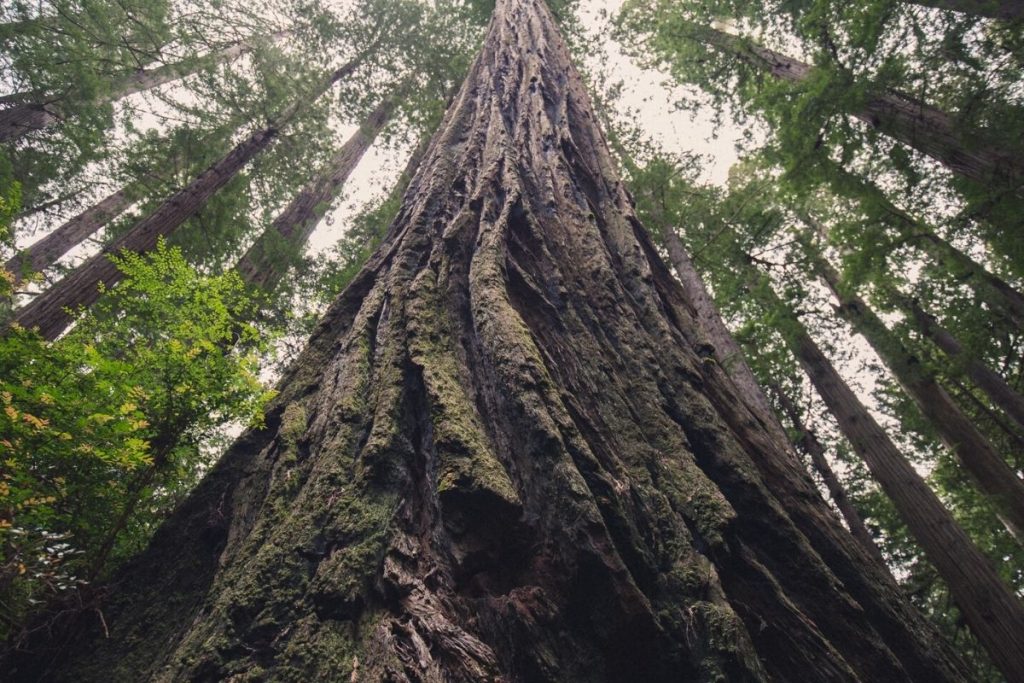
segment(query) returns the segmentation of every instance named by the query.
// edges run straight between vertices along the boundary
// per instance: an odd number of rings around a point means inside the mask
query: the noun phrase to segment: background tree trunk
[[[844,289],[837,273],[822,257],[812,255],[813,267],[839,302],[838,311],[868,342],[950,451],[954,454],[964,470],[991,502],[1004,526],[1018,542],[1024,542],[1024,483],[939,384],[931,373],[922,366],[891,333],[863,300]]]
[[[277,126],[269,126],[252,134],[240,143],[228,154],[198,176],[187,186],[170,197],[156,209],[129,230],[15,313],[14,322],[29,329],[38,328],[40,335],[49,340],[56,339],[72,323],[75,309],[92,305],[102,294],[101,284],[104,288],[113,286],[124,277],[109,257],[125,250],[142,254],[155,248],[160,238],[168,235],[201,209],[210,198],[236,175],[253,158],[272,143],[278,132]]]
[[[173,82],[211,66],[232,61],[252,49],[252,41],[237,41],[199,58],[164,65],[150,69],[139,69],[112,86],[110,91],[99,98],[94,104],[98,106],[115,102],[125,97]],[[31,101],[31,93],[8,95],[8,101],[16,102],[13,106],[0,110],[0,142],[10,142],[36,130],[42,130],[57,124],[60,120],[60,103],[56,100],[49,102]],[[288,32],[278,32],[269,36],[271,40],[278,40]]]
[[[108,256],[126,250],[142,254],[155,248],[160,238],[171,234],[189,218],[197,213],[214,194],[240,172],[248,162],[268,147],[276,138],[280,128],[288,123],[300,110],[306,102],[295,102],[289,106],[266,127],[251,134],[217,162],[198,176],[187,186],[173,195],[124,234],[77,268],[70,274],[38,296],[15,314],[14,321],[27,329],[37,328],[43,337],[50,340],[56,339],[73,320],[73,311],[78,307],[88,307],[101,296],[101,287],[111,287],[122,279],[122,274]],[[351,74],[361,61],[357,58],[334,72],[310,98],[315,100],[339,80]]]
[[[821,680],[957,680],[957,667],[921,618],[827,511],[817,520],[833,554],[819,554],[787,512],[791,490],[769,493],[754,461],[788,460],[784,448],[753,418],[723,370],[696,355],[697,325],[679,288],[632,212],[586,95],[547,9],[537,0],[499,0],[483,49],[436,137],[381,248],[335,303],[282,386],[263,429],[245,434],[157,535],[146,553],[124,571],[103,610],[110,638],[91,615],[69,626],[77,637],[61,655],[46,653],[47,680],[222,680],[244,672],[302,680],[574,681],[793,680],[813,674]],[[29,679],[28,662],[15,672]]]
[[[53,265],[65,254],[93,235],[108,222],[123,212],[132,204],[135,188],[131,184],[116,191],[89,208],[72,218],[49,234],[14,256],[5,265],[5,269],[14,274],[14,285],[23,280],[23,275],[42,272]]]
[[[950,114],[904,94],[892,91],[883,91],[867,99],[861,108],[847,112],[883,133],[934,159],[959,175],[979,183],[1008,183],[1016,190],[1024,180],[1024,166],[1018,156],[989,141],[979,132],[965,130]],[[813,69],[810,65],[720,30],[709,27],[694,28],[694,38],[732,55],[777,78],[795,83],[803,82]]]
[[[266,233],[260,236],[241,258],[236,268],[246,283],[268,290],[273,289],[288,268],[288,261],[274,257],[275,248],[281,252],[278,256],[299,251],[307,241],[333,200],[341,192],[345,183],[373,142],[389,121],[395,106],[394,100],[390,98],[379,104],[332,158],[324,172],[307,184],[275,219]]]
[[[786,313],[784,322],[779,325],[787,344],[838,423],[841,430],[896,508],[908,528],[949,588],[971,630],[1009,681],[1024,681],[1024,605],[1001,579],[990,562],[978,549],[907,459],[903,456],[831,364],[798,319],[775,295],[766,275],[747,265],[751,287],[767,309]]]
[[[56,103],[41,103],[34,102],[19,104],[11,107],[0,109],[0,143],[12,141],[34,131],[42,130],[56,124],[59,120],[59,110]]]
[[[900,297],[900,304],[908,316],[915,321],[921,333],[930,339],[955,363],[961,366],[971,381],[987,395],[995,406],[1001,409],[1019,425],[1024,427],[1024,397],[1010,386],[1003,378],[984,363],[966,353],[961,343],[917,303],[905,297]]]
[[[743,352],[724,323],[678,235],[670,227],[662,230],[663,240],[671,263],[683,286],[683,290],[695,312],[696,318],[712,346],[715,357],[736,384],[740,394],[765,427],[770,430],[778,443],[789,443],[789,439],[754,374],[745,360]]]
[[[836,193],[855,201],[863,201],[863,193],[883,207],[885,224],[892,228],[904,242],[915,246],[937,263],[942,265],[951,277],[964,282],[973,289],[977,296],[1002,312],[1010,324],[1024,331],[1024,295],[1009,283],[992,272],[934,232],[932,228],[892,203],[876,185],[855,175],[831,160],[822,159],[822,165],[830,181],[830,185]]]
[[[840,511],[852,534],[868,552],[884,565],[885,560],[864,522],[829,463],[824,448],[814,433],[806,428],[796,406],[786,393],[779,386],[773,386],[772,390],[784,410],[797,434],[797,441],[811,459],[812,465],[821,477],[833,501]]]

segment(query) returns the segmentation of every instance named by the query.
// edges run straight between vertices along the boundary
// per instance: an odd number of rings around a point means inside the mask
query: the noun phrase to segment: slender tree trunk
[[[884,210],[882,220],[899,234],[904,241],[915,246],[945,268],[953,278],[970,286],[978,296],[1003,313],[1009,322],[1024,331],[1024,295],[1003,279],[993,273],[935,233],[928,225],[912,216],[891,202],[876,185],[851,173],[838,164],[829,160],[821,160],[833,190],[838,194],[861,202],[865,193]]]
[[[160,238],[171,234],[189,218],[197,213],[214,194],[236,176],[247,163],[267,148],[277,136],[279,129],[294,117],[306,103],[298,102],[291,105],[268,126],[253,133],[185,187],[174,194],[124,234],[17,312],[13,321],[28,329],[37,328],[43,338],[54,340],[70,325],[77,307],[88,307],[101,296],[101,287],[108,288],[120,281],[123,275],[109,257],[122,251],[144,253],[155,248]],[[357,59],[333,73],[310,99],[316,99],[338,81],[352,73],[358,65]]]
[[[372,681],[562,681],[797,680],[813,672],[820,680],[943,681],[960,678],[945,646],[859,549],[831,560],[853,579],[840,581],[761,480],[752,460],[786,457],[769,433],[752,419],[727,375],[695,353],[696,326],[681,292],[634,215],[583,88],[549,12],[538,0],[499,0],[483,47],[410,187],[382,246],[328,312],[307,349],[284,380],[263,428],[244,435],[122,575],[102,609],[110,638],[91,615],[69,624],[78,636],[61,653],[34,648],[35,672],[24,659],[13,672],[26,681],[37,671],[49,680],[222,680],[251,671],[269,679]]]
[[[679,237],[670,226],[661,226],[659,231],[688,303],[692,307],[700,329],[713,346],[715,358],[736,385],[740,395],[763,426],[771,432],[777,443],[791,445],[790,440],[752,370],[746,362],[742,351],[725,324]],[[799,465],[780,477],[780,470],[786,469],[779,458],[772,462],[754,461],[770,490],[785,491],[794,508],[798,509],[797,500],[815,497],[817,487],[806,477],[803,463],[793,453],[792,460]],[[847,521],[852,535],[870,557],[885,571],[889,571],[887,564],[854,510],[848,504],[845,498],[840,502],[830,484],[829,490]],[[800,511],[800,519],[811,520],[816,516],[809,509]],[[813,539],[813,531],[802,525],[800,530]],[[803,491],[802,497],[794,494],[797,490]]]
[[[831,364],[798,319],[772,291],[766,276],[747,265],[752,283],[751,290],[760,296],[765,307],[786,314],[785,326],[781,326],[786,342],[838,423],[841,430],[895,506],[902,519],[948,586],[970,628],[1007,680],[1016,683],[1024,680],[1024,606],[1016,595],[1004,584],[993,566],[974,544],[907,459],[903,456]]]
[[[1016,20],[1024,17],[1024,3],[1019,0],[905,0],[914,4],[946,10],[950,10],[967,14],[1003,20]]]
[[[885,91],[866,101],[861,109],[849,113],[885,134],[934,159],[955,173],[976,182],[1008,184],[1017,191],[1024,182],[1024,163],[1018,155],[987,139],[982,133],[967,130],[948,113],[899,92]],[[782,80],[799,83],[807,79],[812,69],[810,65],[728,33],[709,27],[695,28],[695,38],[715,48],[734,55]]]
[[[786,393],[779,386],[773,386],[772,390],[797,433],[797,442],[811,459],[812,465],[823,481],[833,501],[839,510],[852,534],[868,552],[884,565],[885,560],[863,520],[846,493],[845,489],[830,465],[826,456],[825,449],[813,431],[807,429],[796,406]]]
[[[974,393],[972,389],[966,386],[955,378],[951,378],[951,383],[957,390],[961,402],[966,402],[975,406],[981,415],[987,418],[1007,437],[1013,442],[1015,449],[1013,462],[1010,464],[1018,471],[1024,469],[1024,458],[1016,454],[1024,454],[1024,435],[1005,420],[1003,416],[986,403],[980,400]]]
[[[1018,328],[1024,330],[1024,295],[1005,280],[992,273],[944,239],[919,224],[919,229],[914,233],[908,229],[904,231],[908,241],[917,246],[934,260],[944,265],[953,277],[968,282],[980,297],[990,302],[1004,313],[1010,322]]]
[[[984,494],[991,500],[1001,521],[1018,542],[1024,541],[1024,483],[984,436],[978,430],[935,379],[887,328],[862,299],[846,291],[833,268],[820,257],[814,257],[814,268],[839,302],[838,311],[869,343],[948,448]]]
[[[121,83],[114,87],[106,100],[111,102],[176,81],[205,69],[232,62],[254,49],[257,40],[280,41],[293,32],[285,30],[252,39],[236,41],[200,57],[164,65],[150,69],[140,69],[125,78]]]
[[[242,257],[236,267],[245,282],[269,290],[274,288],[286,271],[289,261],[280,256],[297,253],[305,244],[335,197],[340,193],[345,183],[375,139],[389,121],[395,105],[390,98],[380,104],[337,152],[323,173],[305,186]]]
[[[13,220],[20,221],[43,211],[56,207],[80,194],[83,190],[80,188],[75,188],[52,199],[30,206],[23,206]]]
[[[792,445],[790,440],[751,369],[744,359],[743,352],[727,328],[678,235],[671,226],[661,225],[658,231],[681,284],[687,303],[692,309],[703,339],[696,345],[702,358],[707,358],[707,341],[713,345],[715,359],[739,389],[739,394],[763,427],[769,431],[777,444]],[[785,457],[755,458],[754,462],[767,487],[787,499],[787,505],[795,514],[795,523],[820,553],[827,557],[835,553],[817,531],[818,527],[832,520],[831,508],[821,511],[821,498],[818,488],[808,476],[805,467],[798,457],[787,448]],[[866,555],[889,577],[889,567],[861,522],[858,529],[854,522],[849,525],[852,537]],[[853,519],[859,520],[854,509],[843,510],[845,499],[839,510],[853,513]],[[852,577],[845,575],[843,581],[852,581]]]
[[[962,367],[964,372],[978,388],[985,392],[994,405],[1001,409],[1019,425],[1024,427],[1024,397],[1010,386],[1000,375],[978,359],[966,353],[961,343],[932,316],[922,308],[917,302],[905,297],[900,297],[899,302],[904,311],[914,320],[921,333],[933,341],[958,367]]]
[[[787,499],[787,508],[793,512],[794,522],[842,580],[849,585],[857,580],[856,575],[842,570],[842,564],[828,560],[840,555],[831,535],[821,531],[835,524],[833,510],[824,504],[818,486],[810,479],[803,463],[791,450],[791,442],[744,357],[742,351],[724,323],[673,226],[661,224],[656,227],[682,286],[682,290],[698,324],[702,339],[697,343],[698,352],[707,361],[709,339],[714,348],[714,358],[737,386],[740,395],[751,412],[770,433],[787,457],[754,458],[754,464],[768,489]],[[843,542],[849,539],[890,579],[889,569],[874,543],[864,547],[862,540],[853,535],[842,535]]]
[[[98,106],[115,102],[125,97],[173,82],[211,66],[232,61],[252,49],[252,41],[237,41],[227,46],[202,57],[164,65],[151,69],[140,69],[125,77],[94,103]],[[0,142],[11,142],[29,133],[56,125],[61,120],[61,108],[58,100],[48,102],[34,101],[25,101],[21,93],[8,96],[8,100],[16,102],[13,106],[0,110]],[[277,32],[270,37],[273,41],[282,37],[288,32]]]
[[[65,254],[94,234],[108,222],[132,205],[135,188],[130,184],[109,195],[96,204],[72,218],[49,234],[10,259],[5,265],[5,269],[14,275],[14,284],[18,284],[26,273],[36,273],[41,272],[52,266]]]

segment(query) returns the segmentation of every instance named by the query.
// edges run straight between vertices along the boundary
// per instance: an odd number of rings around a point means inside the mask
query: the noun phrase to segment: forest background
[[[10,648],[29,636],[37,609],[101,581],[137,552],[242,427],[259,420],[275,379],[302,347],[317,319],[381,241],[428,140],[482,40],[490,7],[469,3],[366,0],[334,4],[279,1],[254,9],[243,2],[88,1],[5,4],[1,17],[0,174],[6,330],[0,350],[0,626]],[[681,280],[697,271],[799,453],[852,532],[884,560],[909,596],[965,655],[978,681],[1001,676],[971,632],[949,587],[868,466],[843,411],[876,419],[1016,595],[1022,595],[1024,410],[1021,335],[1024,322],[1022,212],[1022,23],[1015,3],[783,1],[561,2],[553,7],[587,81],[641,217]],[[856,391],[841,405],[822,398],[813,380],[827,363]],[[709,339],[708,360],[740,373],[741,357],[720,339]]]

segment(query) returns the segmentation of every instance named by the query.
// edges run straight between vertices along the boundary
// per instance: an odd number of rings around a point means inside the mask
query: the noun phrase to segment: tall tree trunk
[[[838,311],[868,342],[947,447],[956,457],[965,471],[992,502],[1001,521],[1018,542],[1024,542],[1024,483],[934,378],[891,332],[862,299],[846,290],[840,281],[838,273],[820,256],[812,256],[814,268],[839,303]]]
[[[189,218],[197,213],[213,195],[239,173],[246,164],[269,146],[277,136],[279,129],[294,117],[308,101],[315,100],[339,80],[351,74],[358,67],[358,60],[354,60],[334,72],[308,100],[291,104],[267,126],[251,134],[228,153],[181,190],[172,195],[151,213],[97,254],[80,265],[70,274],[41,294],[15,314],[13,321],[28,329],[37,328],[43,337],[50,340],[56,339],[73,320],[73,311],[79,307],[88,307],[101,296],[101,286],[108,288],[120,281],[123,275],[108,256],[124,251],[143,253],[154,249],[160,238],[171,234]]]
[[[907,243],[915,246],[945,268],[952,277],[970,286],[978,296],[1003,313],[1009,322],[1024,331],[1024,295],[1005,280],[993,273],[938,235],[927,225],[891,202],[882,190],[873,183],[850,172],[837,163],[827,159],[821,159],[822,164],[830,183],[830,187],[838,194],[860,202],[867,196],[885,212],[881,218]]]
[[[109,195],[94,205],[72,218],[43,238],[34,243],[28,248],[12,257],[3,267],[14,275],[14,284],[18,284],[26,273],[36,273],[41,272],[52,266],[66,253],[94,234],[108,222],[120,214],[132,204],[134,195],[137,189],[132,183]]]
[[[1020,0],[904,0],[910,3],[939,9],[956,11],[966,14],[1004,20],[1016,20],[1024,17],[1024,3]]]
[[[289,30],[283,30],[254,38],[235,41],[200,57],[163,65],[150,69],[140,69],[127,76],[113,88],[106,100],[111,102],[176,81],[205,69],[232,62],[254,49],[258,41],[278,42],[293,33]]]
[[[736,385],[740,394],[765,427],[770,430],[778,443],[789,443],[789,439],[757,379],[747,363],[741,349],[726,326],[677,233],[670,227],[664,227],[661,232],[669,259],[679,278],[701,328],[705,333],[713,349],[715,360],[719,362]]]
[[[345,183],[375,139],[389,121],[396,103],[390,98],[379,104],[332,158],[324,172],[305,186],[275,219],[268,230],[250,247],[237,264],[236,269],[247,283],[268,290],[273,289],[287,270],[289,260],[280,258],[286,254],[296,254],[307,241],[333,200],[341,191]]]
[[[778,326],[792,352],[839,424],[840,429],[892,502],[906,525],[949,588],[971,630],[1009,682],[1024,682],[1024,605],[1002,580],[990,562],[978,549],[907,459],[903,456],[831,364],[798,319],[774,293],[766,276],[747,265],[752,290],[766,308],[785,316],[784,324]]]
[[[759,476],[753,460],[786,457],[767,431],[755,422],[723,371],[695,354],[696,326],[679,288],[639,225],[551,15],[538,0],[499,0],[481,53],[437,134],[380,249],[327,313],[308,348],[285,378],[263,428],[244,435],[122,575],[102,610],[110,637],[91,616],[75,622],[78,638],[63,654],[35,650],[47,680],[221,680],[252,671],[275,679],[381,681],[562,681],[795,680],[813,672],[820,680],[958,680],[957,668],[924,621],[838,524],[825,521],[820,533],[837,533],[833,547],[852,549],[826,564]],[[13,672],[31,681],[26,663]]]
[[[797,407],[785,392],[776,384],[771,389],[797,434],[797,442],[810,458],[813,467],[822,479],[833,501],[837,506],[853,536],[861,543],[863,547],[879,561],[885,564],[884,558],[860,515],[854,506],[841,482],[829,464],[824,447],[813,432],[805,426]]]
[[[932,158],[956,173],[975,182],[989,184],[997,181],[1018,191],[1024,180],[1024,164],[1019,155],[986,138],[983,131],[968,131],[948,113],[905,94],[893,91],[884,91],[867,100],[860,109],[848,112],[879,131]],[[781,80],[798,83],[808,79],[813,67],[800,61],[720,30],[703,26],[693,28],[693,36],[708,45],[733,55]]]
[[[164,65],[150,69],[140,69],[124,77],[120,82],[113,84],[110,90],[93,103],[98,106],[115,102],[125,97],[173,82],[209,67],[234,60],[252,49],[254,43],[250,40],[239,40],[202,57]],[[43,101],[35,100],[26,101],[15,99],[15,105],[0,110],[0,142],[10,142],[32,132],[56,125],[61,119],[61,108],[59,100]],[[278,32],[270,36],[270,40],[278,40],[289,32]],[[7,97],[20,98],[19,93]]]
[[[1002,410],[1024,428],[1024,397],[1014,389],[996,372],[979,360],[965,351],[960,341],[916,302],[906,297],[899,297],[900,305],[916,324],[921,333],[933,341],[957,366],[962,368],[971,381],[987,395],[994,405]]]
[[[739,394],[764,428],[770,432],[776,443],[790,446],[791,442],[759,383],[746,361],[741,349],[727,328],[678,235],[671,226],[661,225],[658,230],[689,305],[692,309],[700,331],[713,348],[714,357],[737,387]],[[809,524],[818,524],[819,510],[812,504],[802,507],[797,501],[819,501],[817,487],[807,476],[802,461],[787,450],[788,458],[773,458],[767,461],[759,459],[754,461],[768,488],[773,491],[785,491],[791,509],[798,512],[796,522],[802,532],[813,540],[816,534]],[[867,553],[885,572],[889,572],[886,562],[863,525],[852,508],[845,510],[837,498],[837,504],[847,520],[852,535]],[[707,353],[706,343],[702,341],[697,350],[705,358]],[[817,541],[812,540],[813,546],[822,547]],[[837,494],[829,488],[835,499]]]

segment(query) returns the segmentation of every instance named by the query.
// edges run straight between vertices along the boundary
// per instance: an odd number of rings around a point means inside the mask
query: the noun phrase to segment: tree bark
[[[818,550],[827,556],[831,553],[816,533],[815,526],[821,524],[821,497],[815,484],[808,478],[803,462],[788,448],[792,444],[757,379],[744,359],[743,352],[727,328],[678,235],[671,226],[661,225],[658,230],[687,300],[704,338],[698,345],[699,353],[706,358],[710,341],[715,359],[738,388],[739,394],[763,427],[770,432],[775,442],[786,446],[786,458],[755,459],[755,464],[770,491],[785,492],[789,508],[794,511],[796,524]],[[862,537],[851,523],[850,530],[852,535],[871,559],[888,575],[889,567],[868,534],[869,545],[864,545]]]
[[[766,429],[770,430],[778,443],[789,443],[789,439],[752,370],[746,362],[742,351],[723,321],[699,274],[693,264],[680,238],[671,227],[664,227],[661,232],[670,261],[677,274],[702,330],[706,333],[717,361],[736,384],[740,394]]]
[[[852,534],[868,552],[884,565],[885,561],[878,547],[860,515],[849,498],[842,484],[830,465],[826,456],[825,449],[813,431],[807,429],[796,406],[786,393],[779,386],[773,386],[772,390],[797,434],[797,442],[811,459],[812,465],[821,478]]]
[[[53,265],[65,254],[94,234],[108,222],[132,205],[135,189],[131,184],[116,191],[81,213],[72,218],[43,238],[34,243],[27,249],[12,257],[4,266],[6,270],[13,274],[15,286],[21,282],[25,274],[42,272]]]
[[[14,105],[16,106],[0,109],[0,143],[13,141],[29,133],[45,129],[59,122],[59,109],[57,103],[53,102],[45,103],[33,102]]]
[[[978,359],[965,352],[961,343],[931,315],[922,308],[917,302],[905,297],[899,297],[900,305],[916,324],[920,332],[931,340],[958,365],[977,387],[984,391],[994,405],[1001,409],[1019,425],[1024,427],[1024,397],[1010,386],[1000,375]]]
[[[252,41],[239,40],[202,57],[164,65],[150,69],[140,69],[128,75],[92,104],[99,106],[115,102],[125,97],[173,82],[213,65],[233,61],[253,48]],[[13,106],[0,110],[0,142],[11,142],[31,132],[45,129],[55,125],[61,120],[61,109],[59,100],[45,102],[37,101],[18,101],[19,93],[7,97],[16,102]],[[269,37],[273,40],[278,40],[288,32],[278,32]]]
[[[1008,185],[1016,192],[1024,182],[1024,164],[1020,157],[997,143],[986,139],[983,131],[969,131],[948,113],[905,94],[889,90],[868,98],[861,108],[847,112],[888,136],[897,140],[946,166],[953,172],[978,183]],[[781,80],[798,83],[807,79],[813,67],[800,61],[725,32],[709,27],[695,28],[695,37],[706,44],[733,55]]]
[[[124,571],[103,610],[109,639],[92,617],[76,622],[77,641],[35,660],[49,680],[221,680],[253,671],[269,679],[383,681],[561,681],[796,680],[959,680],[958,667],[922,619],[828,513],[818,533],[834,535],[830,560],[817,553],[778,499],[763,484],[753,461],[785,458],[783,446],[755,421],[721,369],[696,355],[696,325],[680,289],[637,221],[552,16],[538,0],[499,0],[481,53],[432,143],[382,246],[328,312],[308,348],[285,378],[263,428],[244,435],[157,535],[147,552]],[[25,663],[15,673],[31,681]]]
[[[1024,682],[1024,605],[1002,580],[990,562],[978,549],[907,459],[903,456],[834,368],[798,319],[773,292],[767,278],[748,265],[752,287],[765,307],[785,314],[785,325],[778,327],[784,334],[786,342],[838,423],[841,431],[864,461],[939,574],[947,584],[969,627],[1009,682]]]
[[[936,380],[887,328],[864,301],[844,288],[837,272],[820,256],[814,258],[813,266],[839,303],[838,311],[868,342],[967,473],[992,503],[1005,527],[1018,542],[1024,542],[1024,483],[984,436],[977,429]]]
[[[1002,20],[1017,20],[1024,17],[1024,3],[1019,0],[905,0],[914,4],[946,10],[950,10],[972,15]]]
[[[395,107],[395,102],[389,98],[377,106],[334,156],[323,173],[307,184],[275,219],[268,230],[243,255],[236,268],[246,283],[268,290],[273,289],[287,270],[288,262],[279,257],[285,253],[297,253],[305,244],[334,199],[341,191],[345,183],[375,139],[387,124]]]
[[[151,213],[97,254],[83,263],[67,276],[34,299],[15,314],[14,322],[29,329],[38,328],[40,335],[49,340],[56,339],[73,320],[75,308],[91,306],[101,295],[103,289],[111,287],[122,279],[123,275],[108,256],[124,251],[144,253],[154,249],[160,238],[171,234],[189,218],[197,213],[213,195],[239,173],[246,164],[269,146],[277,136],[280,128],[288,123],[304,106],[305,102],[296,102],[289,106],[267,126],[251,134],[181,190],[172,195]],[[335,71],[307,101],[315,100],[339,80],[351,74],[358,67],[358,58]]]

